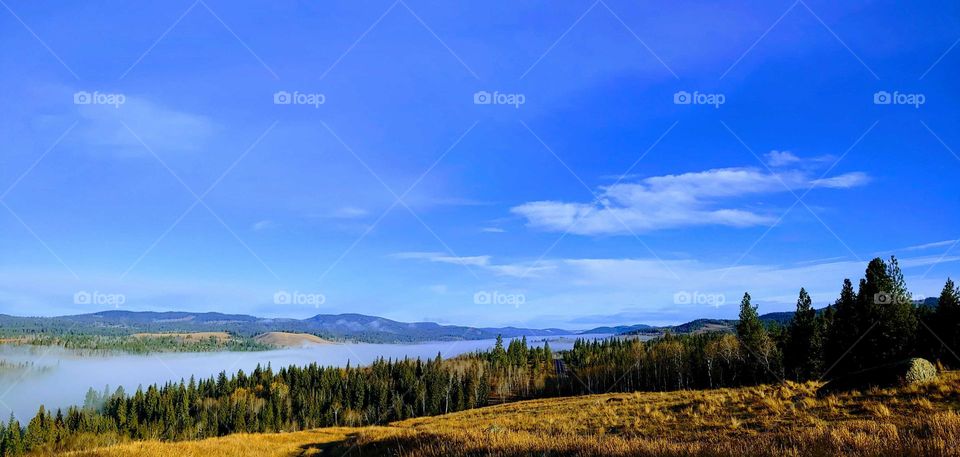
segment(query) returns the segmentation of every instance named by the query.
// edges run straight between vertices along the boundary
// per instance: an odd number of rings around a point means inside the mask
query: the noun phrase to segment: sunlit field
[[[44,2],[0,0],[0,441],[0,457],[210,457],[253,456],[408,457],[802,457],[960,457],[960,73],[960,1],[698,0],[273,1],[213,0]]]
[[[784,383],[744,388],[648,393],[600,394],[569,398],[545,399],[499,405],[439,416],[407,420],[382,427],[332,428],[281,434],[243,434],[194,442],[172,443],[147,442],[126,444],[70,454],[76,456],[179,456],[262,455],[285,456],[308,455],[396,455],[403,456],[572,454],[577,455],[723,456],[752,455],[952,455],[960,444],[960,416],[954,411],[960,403],[960,372],[947,372],[936,381],[907,387],[848,392],[818,397],[819,383]]]

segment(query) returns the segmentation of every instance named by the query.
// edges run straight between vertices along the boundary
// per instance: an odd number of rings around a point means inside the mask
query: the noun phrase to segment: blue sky
[[[105,309],[217,311],[300,318],[319,313],[361,312],[397,319],[478,325],[525,325],[581,328],[610,323],[670,323],[698,317],[734,317],[740,295],[748,289],[763,312],[792,309],[798,289],[806,286],[820,307],[834,300],[844,277],[858,277],[873,256],[899,256],[914,295],[934,295],[958,267],[959,88],[954,77],[960,65],[960,6],[953,2],[686,2],[644,5],[616,0],[555,2],[272,2],[176,1],[151,4],[64,2],[56,9],[34,2],[4,0],[0,13],[0,102],[0,313],[54,315]]]

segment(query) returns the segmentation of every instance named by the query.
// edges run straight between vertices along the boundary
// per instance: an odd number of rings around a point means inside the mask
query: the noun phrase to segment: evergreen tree
[[[784,353],[785,363],[788,373],[797,380],[803,380],[811,378],[816,371],[819,364],[819,350],[817,341],[816,312],[812,306],[812,301],[806,290],[801,288],[796,306],[796,310],[791,320],[786,337],[786,345]]]
[[[6,437],[4,441],[4,457],[11,456],[18,456],[23,455],[25,448],[22,438],[20,424],[11,413],[6,430]]]
[[[855,353],[848,353],[847,349],[851,347],[865,328],[861,330],[862,322],[857,303],[857,298],[850,279],[845,279],[839,297],[832,307],[834,309],[832,322],[827,331],[827,339],[824,350],[824,362],[825,370],[824,375],[830,377],[851,371],[851,367],[859,365],[853,360],[859,355]]]
[[[875,329],[869,332],[865,331],[863,341],[854,349],[863,355],[864,364],[859,368],[867,368],[897,361],[913,355],[915,351],[914,341],[916,334],[917,323],[911,296],[907,289],[896,258],[892,256],[888,264],[879,258],[873,259],[868,266],[865,278],[861,283],[861,289],[858,300],[867,312],[866,321],[870,325],[876,325]]]
[[[37,414],[28,424],[26,430],[26,434],[24,438],[25,449],[35,450],[40,448],[52,439],[52,423],[43,405],[41,405]]]
[[[942,342],[937,342],[934,353],[939,358],[952,366],[960,366],[960,360],[957,359],[958,343],[960,343],[960,290],[949,277],[940,294],[934,314],[935,323],[931,326]]]
[[[837,310],[828,345],[826,363],[836,365],[830,376],[840,376],[887,363],[895,362],[916,353],[915,343],[917,322],[912,301],[896,259],[891,257],[889,264],[876,257],[868,265],[856,295],[852,296],[852,287],[847,280],[836,304]]]
[[[755,343],[759,336],[763,331],[763,325],[759,318],[757,311],[757,306],[751,305],[751,297],[749,293],[745,293],[742,299],[740,307],[739,320],[736,326],[736,330],[739,337],[744,343],[749,345]]]
[[[502,335],[498,334],[496,340],[494,348],[491,355],[494,367],[501,367],[505,365],[506,359],[506,352],[504,348],[503,340]]]
[[[745,293],[741,302],[739,320],[736,326],[737,335],[748,353],[747,357],[754,361],[749,369],[751,378],[758,381],[766,378],[768,374],[772,369],[773,343],[765,329],[757,311],[758,307],[751,304],[751,297],[749,293]]]

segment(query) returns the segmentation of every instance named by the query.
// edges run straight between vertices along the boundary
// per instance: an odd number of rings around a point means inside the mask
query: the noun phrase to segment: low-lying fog
[[[91,387],[101,393],[108,384],[112,393],[121,384],[128,393],[133,393],[137,387],[194,377],[198,379],[211,377],[224,370],[229,375],[241,369],[248,373],[258,365],[271,364],[274,370],[290,365],[304,365],[315,362],[325,366],[366,365],[380,357],[397,359],[405,357],[426,359],[436,357],[438,351],[445,359],[465,353],[492,348],[496,340],[472,340],[474,341],[436,342],[414,344],[337,344],[315,345],[258,352],[162,353],[144,355],[134,355],[118,353],[91,355],[55,347],[0,344],[0,412],[3,420],[12,411],[22,423],[28,421],[42,404],[53,410],[71,405],[82,405],[87,391]],[[571,349],[574,338],[597,337],[601,335],[581,335],[561,338],[549,337],[551,348],[556,350]],[[542,346],[544,338],[527,338],[530,346]]]

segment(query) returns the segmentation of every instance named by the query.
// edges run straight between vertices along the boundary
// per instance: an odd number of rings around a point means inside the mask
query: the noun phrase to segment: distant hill
[[[644,324],[637,324],[635,325],[605,326],[598,327],[583,331],[577,333],[582,334],[621,334],[633,332],[638,333],[653,332],[657,330],[657,327]]]
[[[253,337],[257,342],[270,345],[276,347],[297,347],[315,344],[331,344],[332,342],[321,338],[311,334],[282,332],[268,332]]]
[[[718,331],[732,331],[738,321],[730,319],[698,319],[674,326],[655,326],[642,324],[602,326],[579,332],[556,328],[540,329],[509,327],[474,327],[440,324],[432,322],[401,322],[379,317],[353,313],[341,314],[320,314],[304,319],[280,318],[265,318],[241,314],[229,314],[214,312],[164,312],[110,310],[95,313],[53,317],[21,317],[0,314],[0,336],[28,335],[37,333],[60,334],[70,333],[120,336],[141,333],[227,332],[246,338],[270,332],[310,334],[327,340],[387,343],[491,339],[499,335],[508,338],[525,336],[532,337],[584,334],[600,334],[623,335],[671,333],[694,333]],[[762,314],[759,319],[769,324],[787,325],[795,313],[787,311]],[[936,297],[916,301],[917,306],[936,306]]]
[[[313,335],[330,340],[382,343],[491,339],[499,335],[505,337],[569,335],[576,332],[560,329],[534,329],[510,327],[498,328],[480,328],[439,324],[431,322],[405,323],[379,317],[359,314],[320,314],[306,319],[266,318],[239,314],[176,312],[150,312],[111,310],[96,313],[53,317],[23,317],[0,315],[0,333],[10,336],[32,334],[40,332],[56,334],[73,333],[108,335],[129,335],[137,333],[184,332],[227,332],[246,337],[272,332],[300,333]]]
[[[597,329],[616,329],[623,328],[628,330],[618,332],[614,334],[627,335],[661,333],[668,331],[675,334],[683,334],[722,331],[733,331],[738,321],[734,319],[713,319],[701,318],[682,324],[670,326],[652,326],[641,324],[629,326],[607,327],[600,327]],[[765,314],[759,316],[761,321],[767,324],[787,325],[793,317],[794,312],[774,312]]]

